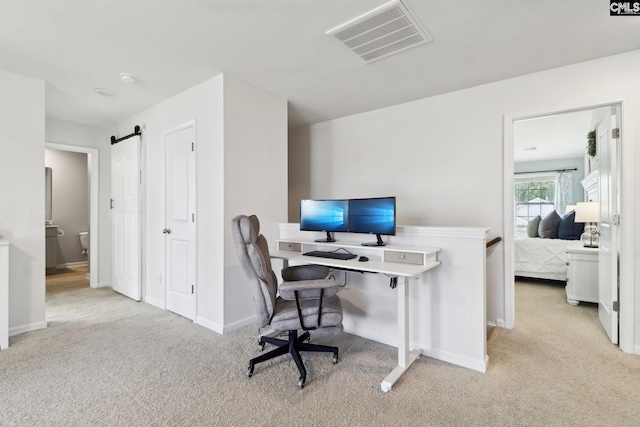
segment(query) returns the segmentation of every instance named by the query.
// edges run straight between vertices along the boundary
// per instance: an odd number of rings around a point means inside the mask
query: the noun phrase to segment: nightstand
[[[585,302],[598,303],[599,292],[598,285],[598,258],[599,248],[588,248],[577,244],[567,248],[566,252],[567,256],[567,283],[566,287],[567,301],[571,305],[578,305],[580,301]]]

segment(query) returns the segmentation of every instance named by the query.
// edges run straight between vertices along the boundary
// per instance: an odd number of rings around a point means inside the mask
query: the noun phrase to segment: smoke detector
[[[324,34],[332,37],[367,63],[383,58],[432,41],[430,37],[403,3],[399,0],[394,0],[328,31]]]
[[[121,73],[120,72],[120,77],[123,82],[128,83],[135,83],[136,79],[137,78],[133,75],[128,73],[123,73],[125,72]]]

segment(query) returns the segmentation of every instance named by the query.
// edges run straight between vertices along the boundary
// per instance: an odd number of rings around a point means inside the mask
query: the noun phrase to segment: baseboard
[[[640,345],[635,345],[634,348],[634,354],[636,355],[640,355]]]
[[[494,325],[502,328],[506,328],[506,321],[503,319],[497,319],[496,321],[496,325]]]
[[[482,373],[486,373],[489,357],[485,355],[484,359],[473,359],[437,349],[429,349],[418,346],[422,351],[422,355],[436,359],[459,366],[477,371]],[[415,348],[412,345],[411,348]]]
[[[41,322],[36,322],[29,324],[11,328],[9,330],[9,336],[13,336],[27,332],[43,329],[47,328],[47,324],[46,320]]]
[[[88,261],[82,261],[80,262],[73,262],[61,264],[56,265],[56,269],[72,268],[75,267],[88,266]]]
[[[222,334],[224,330],[223,326],[217,323],[201,317],[197,317],[195,323],[202,326],[207,328],[217,333]]]
[[[165,310],[166,308],[164,302],[157,299],[146,296],[143,299],[143,301],[158,308]]]
[[[111,282],[99,282],[98,284],[98,288],[107,287],[113,287]]]
[[[256,315],[253,315],[246,318],[232,323],[227,325],[224,325],[223,330],[223,334],[232,332],[236,330],[256,323],[257,319]]]
[[[426,347],[414,342],[410,342],[409,349],[420,349],[423,355],[462,367],[485,373],[488,365],[488,355],[483,359],[475,359],[455,354],[445,351]],[[388,345],[396,347],[398,342],[397,337],[377,333],[368,329],[353,327],[349,327],[349,325],[345,325],[345,332]]]
[[[369,329],[363,328],[354,327],[343,323],[345,333],[347,333],[384,344],[392,346],[397,348],[398,338],[384,334],[377,333]]]

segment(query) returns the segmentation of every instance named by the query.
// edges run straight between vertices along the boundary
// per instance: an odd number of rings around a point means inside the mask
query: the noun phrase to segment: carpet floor
[[[252,378],[245,377],[248,359],[257,356],[256,327],[249,327],[221,336],[182,317],[124,297],[107,288],[78,287],[47,292],[48,328],[11,337],[9,349],[0,352],[0,426],[259,426],[278,425],[369,426],[571,426],[640,425],[640,357],[623,353],[608,341],[598,322],[596,305],[568,306],[563,287],[552,283],[516,283],[516,329],[493,328],[488,340],[489,368],[484,374],[422,356],[387,394],[380,391],[379,383],[396,363],[397,352],[395,348],[345,333],[338,337],[316,338],[314,342],[340,346],[340,362],[334,366],[328,354],[303,354],[309,374],[304,390],[296,387],[298,375],[292,359],[284,357],[258,365]]]

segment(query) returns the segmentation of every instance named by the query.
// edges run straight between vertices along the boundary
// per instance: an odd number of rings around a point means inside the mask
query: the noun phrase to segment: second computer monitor
[[[382,197],[384,198],[349,199],[349,232],[375,234],[377,237],[377,242],[370,245],[383,245],[380,235],[395,235],[396,215],[396,201],[395,197]]]

